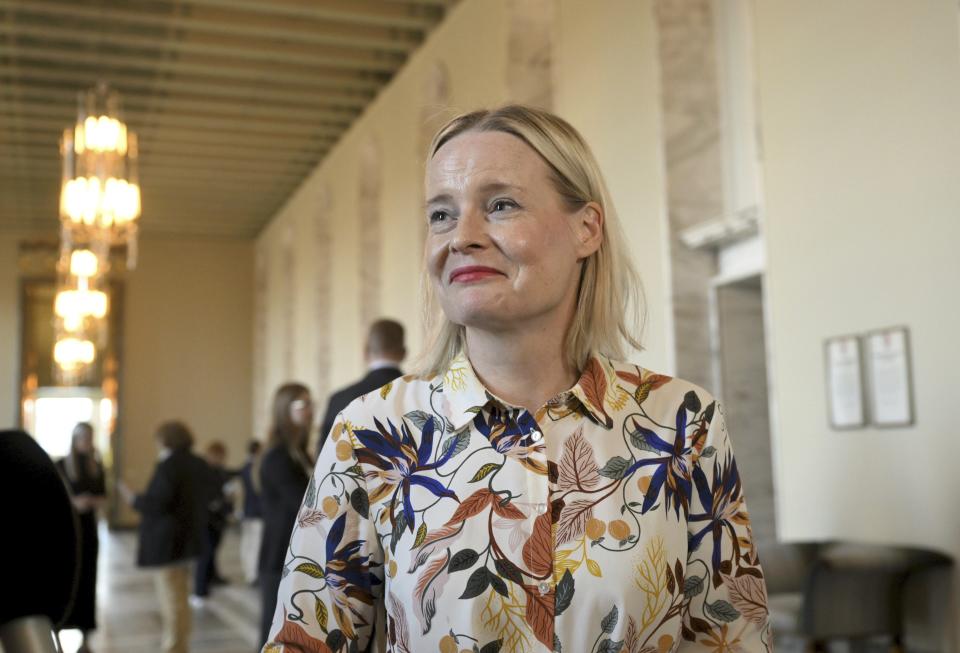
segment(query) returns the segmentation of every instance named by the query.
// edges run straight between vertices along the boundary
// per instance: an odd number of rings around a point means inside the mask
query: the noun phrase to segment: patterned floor
[[[134,533],[112,533],[101,529],[98,587],[98,614],[99,628],[90,643],[94,653],[155,653],[160,650],[160,618],[151,574],[135,567],[136,537]],[[225,537],[218,560],[221,573],[231,581],[231,585],[215,588],[204,606],[192,608],[194,620],[190,653],[250,653],[257,650],[260,603],[258,590],[243,584],[239,554],[239,532],[229,531]],[[60,635],[65,653],[74,653],[79,645],[79,633],[67,631]]]

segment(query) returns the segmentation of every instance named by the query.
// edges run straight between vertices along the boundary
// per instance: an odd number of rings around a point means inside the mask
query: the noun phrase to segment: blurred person
[[[402,376],[400,365],[406,356],[406,350],[404,340],[404,328],[400,323],[387,319],[381,319],[374,322],[369,329],[364,350],[364,359],[367,370],[366,375],[355,383],[332,394],[329,400],[323,420],[320,427],[317,450],[319,454],[337,415],[352,401],[365,394],[376,390]]]
[[[64,621],[61,629],[80,629],[83,638],[78,653],[89,653],[88,633],[96,629],[96,599],[97,565],[99,546],[97,516],[106,499],[104,470],[93,444],[94,432],[91,423],[81,422],[76,424],[72,432],[71,445],[68,455],[56,464],[70,489],[72,501],[79,518],[81,556],[78,586],[71,612]]]
[[[262,601],[261,642],[266,640],[274,610],[287,552],[287,548],[312,471],[312,462],[306,449],[314,417],[313,401],[308,388],[298,383],[289,383],[279,387],[274,396],[271,425],[268,435],[267,447],[260,464],[259,477],[261,506],[264,519],[264,529],[259,558],[259,572]]]
[[[262,446],[260,440],[251,440],[247,448],[248,456],[240,472],[243,496],[241,520],[241,561],[245,581],[250,584],[256,584],[258,576],[258,559],[263,533],[263,519],[257,470],[259,470]]]
[[[159,461],[144,493],[134,494],[123,481],[117,485],[127,502],[141,514],[137,562],[139,566],[154,570],[154,578],[162,619],[162,650],[166,653],[187,653],[191,627],[191,616],[189,602],[190,565],[198,556],[203,546],[207,515],[209,466],[204,460],[191,452],[194,436],[183,422],[169,421],[161,424],[156,431],[156,440],[159,450]]]
[[[195,569],[193,599],[194,605],[202,605],[204,599],[209,596],[211,585],[225,584],[226,580],[220,575],[216,560],[219,547],[222,541],[232,508],[230,500],[226,492],[226,486],[234,474],[226,469],[227,449],[221,441],[213,441],[205,449],[204,458],[208,466],[206,477],[204,481],[204,491],[207,496],[205,533],[203,543]]]
[[[765,587],[723,411],[707,390],[623,361],[627,347],[638,349],[640,286],[598,164],[580,134],[561,118],[541,110],[515,105],[461,115],[445,125],[434,139],[427,161],[424,271],[428,333],[418,373],[350,404],[337,418],[316,465],[299,526],[292,534],[267,651],[367,650],[374,642],[393,651],[498,650],[524,642],[526,651],[771,651]]]

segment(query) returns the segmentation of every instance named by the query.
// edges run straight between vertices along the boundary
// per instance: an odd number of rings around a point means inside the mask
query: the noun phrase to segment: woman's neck
[[[470,361],[479,379],[489,391],[512,405],[523,407],[533,413],[550,399],[573,386],[578,378],[578,372],[569,365],[564,346],[564,333],[556,329],[528,329],[506,333],[466,328],[466,343]]]

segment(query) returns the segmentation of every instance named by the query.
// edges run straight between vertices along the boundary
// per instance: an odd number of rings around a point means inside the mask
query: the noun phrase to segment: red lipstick
[[[457,268],[450,273],[449,280],[450,283],[458,282],[461,283],[468,283],[483,280],[498,275],[503,274],[498,270],[484,266],[466,266]]]

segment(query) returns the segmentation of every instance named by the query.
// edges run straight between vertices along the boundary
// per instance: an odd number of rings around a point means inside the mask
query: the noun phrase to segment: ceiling
[[[0,0],[0,230],[57,228],[60,173],[58,142],[61,131],[76,121],[77,93],[103,79],[122,94],[127,125],[139,134],[143,233],[204,237],[253,237],[403,64],[457,0]]]

